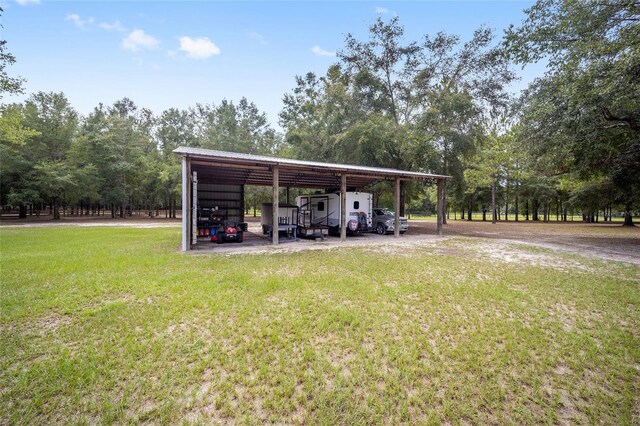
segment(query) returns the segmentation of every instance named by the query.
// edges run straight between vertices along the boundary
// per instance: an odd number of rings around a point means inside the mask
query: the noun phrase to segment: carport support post
[[[437,179],[437,204],[436,208],[437,216],[437,235],[442,236],[443,221],[444,213],[444,179]]]
[[[340,217],[340,237],[341,241],[346,241],[346,175],[342,174],[341,177],[340,203],[341,210]]]
[[[188,184],[189,180],[188,164],[188,160],[186,156],[182,158],[182,251],[185,252],[189,250],[189,240],[188,242],[189,234],[189,213],[190,209],[189,200],[188,193],[189,195],[189,188]]]
[[[272,245],[278,245],[279,229],[279,225],[278,221],[279,217],[279,170],[277,166],[272,167],[273,178],[273,182],[272,186],[273,188],[272,213]]]
[[[395,178],[394,210],[395,208],[394,217],[394,235],[396,238],[400,236],[400,221],[399,217],[400,213],[401,183],[400,178]]]

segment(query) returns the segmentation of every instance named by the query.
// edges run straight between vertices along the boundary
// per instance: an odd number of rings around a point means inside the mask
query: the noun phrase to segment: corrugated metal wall
[[[244,189],[243,185],[234,185],[208,184],[198,183],[198,203],[200,209],[212,209],[216,207],[227,215],[228,219],[239,221],[243,221],[244,215]]]

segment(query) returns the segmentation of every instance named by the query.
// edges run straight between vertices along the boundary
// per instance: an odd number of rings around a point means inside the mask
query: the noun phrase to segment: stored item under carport
[[[243,239],[244,231],[243,231],[240,223],[230,220],[225,220],[215,231],[211,236],[211,240],[219,244],[226,242],[232,241],[240,243],[244,240]]]

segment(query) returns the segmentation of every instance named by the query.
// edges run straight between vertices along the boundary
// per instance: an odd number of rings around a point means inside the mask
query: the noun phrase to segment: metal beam
[[[341,179],[340,202],[341,209],[340,212],[340,237],[341,241],[346,241],[346,187],[347,183],[346,182],[347,176],[342,174]]]
[[[278,245],[279,231],[279,225],[278,221],[279,215],[279,170],[277,166],[272,167],[272,176],[273,180],[272,185],[273,190],[272,211],[272,245]]]
[[[188,214],[190,206],[189,205],[188,192],[189,194],[188,182],[189,178],[188,169],[188,160],[185,156],[182,159],[182,244],[181,248],[183,252],[187,252],[190,248],[188,239],[189,235],[189,227]]]
[[[394,235],[396,238],[400,236],[400,221],[399,217],[400,213],[400,199],[401,193],[400,182],[400,178],[395,178],[394,205],[394,210],[395,208],[394,217]]]
[[[197,217],[198,195],[198,184],[197,171],[191,171],[191,192],[190,190],[191,197],[190,205],[191,231],[191,239],[192,245],[197,244]]]

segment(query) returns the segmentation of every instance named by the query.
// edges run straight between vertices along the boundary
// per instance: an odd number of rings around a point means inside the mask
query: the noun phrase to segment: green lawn
[[[1,259],[0,380],[0,424],[103,423],[161,423],[262,422],[342,424],[417,423],[487,424],[582,423],[633,424],[640,422],[640,267],[554,253],[521,245],[509,246],[517,261],[487,254],[488,241],[454,238],[405,250],[374,250],[364,247],[270,255],[183,255],[177,252],[180,229],[56,228],[0,229]]]

